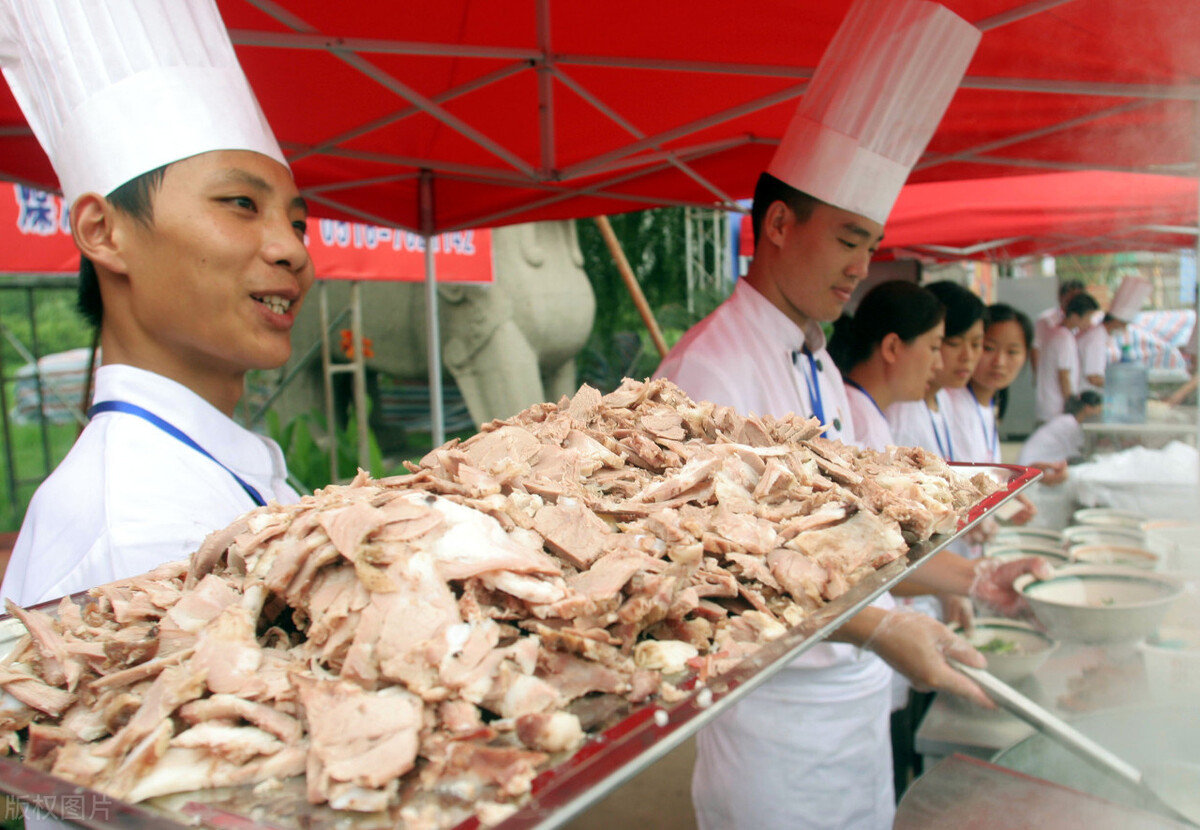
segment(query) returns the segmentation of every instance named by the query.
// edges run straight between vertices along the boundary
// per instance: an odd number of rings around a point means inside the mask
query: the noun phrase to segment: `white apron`
[[[890,828],[894,811],[889,724],[891,669],[878,657],[849,644],[819,643],[699,733],[691,794],[702,830],[733,828],[831,828]],[[748,283],[740,282],[731,297],[687,333],[661,363],[656,376],[670,378],[694,399],[732,406],[741,413],[813,415],[819,397],[829,437],[844,441],[854,434],[854,422],[840,375],[825,349],[824,335],[816,324],[803,331]],[[887,593],[873,604],[886,609],[895,605]],[[802,353],[807,344],[812,356]]]
[[[21,605],[30,605],[145,572],[165,562],[187,558],[211,531],[225,527],[256,504],[228,470],[256,489],[266,502],[292,503],[299,498],[286,481],[286,465],[277,443],[243,428],[186,387],[160,375],[126,365],[110,365],[97,371],[94,401],[121,400],[145,408],[184,432],[230,470],[141,418],[127,413],[106,412],[93,418],[64,460],[37,490],[27,512],[0,593]]]

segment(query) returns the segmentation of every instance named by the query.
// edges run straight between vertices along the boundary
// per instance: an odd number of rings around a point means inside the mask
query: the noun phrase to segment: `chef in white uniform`
[[[98,326],[103,362],[97,373],[90,422],[64,461],[40,487],[29,507],[3,583],[2,595],[23,604],[37,603],[142,572],[194,552],[206,535],[259,504],[299,498],[287,483],[284,459],[277,444],[241,427],[231,418],[248,370],[279,367],[289,358],[291,324],[314,275],[304,244],[306,210],[288,166],[240,68],[221,17],[211,0],[176,3],[136,0],[0,0],[0,64],[7,82],[56,170],[81,254],[81,306]]]
[[[1127,275],[1122,281],[1115,293],[1109,309],[1100,322],[1077,336],[1080,365],[1081,386],[1083,390],[1102,391],[1110,355],[1110,343],[1112,338],[1123,331],[1136,315],[1151,292],[1151,284],[1146,278]]]
[[[1031,355],[1032,365],[1036,373],[1038,367],[1041,352],[1055,328],[1063,323],[1065,305],[1073,296],[1086,290],[1086,285],[1081,281],[1076,279],[1063,281],[1059,286],[1058,293],[1058,304],[1039,314],[1034,321],[1034,328],[1035,332]]]
[[[1068,462],[1079,458],[1085,442],[1082,424],[1101,416],[1103,402],[1099,393],[1093,390],[1084,390],[1080,395],[1069,398],[1065,405],[1065,412],[1038,428],[1025,442],[1019,456],[1018,463],[1025,466],[1057,462]]]
[[[945,110],[979,40],[979,32],[942,7],[920,0],[861,0],[854,4],[823,58],[767,173],[759,178],[752,213],[756,239],[754,260],[731,298],[686,334],[664,360],[656,374],[675,380],[691,397],[761,414],[803,413],[818,416],[833,439],[854,435],[843,383],[827,352],[820,323],[835,320],[863,277],[895,198]],[[912,640],[896,627],[880,625],[892,600],[886,597],[842,627],[838,641],[817,645],[699,733],[692,794],[700,828],[891,828],[894,807],[889,743],[890,670],[877,656],[852,644],[869,643],[929,684],[947,684],[968,695],[979,692],[946,665],[939,649],[957,645],[922,627],[919,646],[906,651],[902,642]]]
[[[1051,333],[1042,350],[1036,375],[1036,412],[1039,423],[1045,423],[1063,412],[1065,400],[1080,390],[1080,374],[1079,357],[1076,335],[1089,329],[1092,314],[1099,309],[1098,303],[1090,294],[1083,292],[1072,297],[1065,306],[1063,323]]]

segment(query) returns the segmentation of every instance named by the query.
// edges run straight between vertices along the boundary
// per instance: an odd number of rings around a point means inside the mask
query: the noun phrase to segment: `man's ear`
[[[888,332],[881,341],[879,347],[880,353],[885,362],[889,364],[895,363],[898,359],[900,346],[903,342],[897,333],[893,332]]]
[[[792,222],[794,217],[790,208],[783,201],[777,200],[770,204],[763,218],[760,235],[776,245],[782,245],[784,233],[788,225]]]
[[[115,273],[124,273],[128,270],[120,249],[117,211],[105,198],[95,193],[86,193],[76,199],[70,210],[70,222],[74,240],[81,253],[98,266]]]

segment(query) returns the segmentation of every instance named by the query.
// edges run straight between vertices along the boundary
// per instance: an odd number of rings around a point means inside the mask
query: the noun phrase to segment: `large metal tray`
[[[987,472],[1005,486],[975,506],[955,534],[936,536],[924,543],[913,545],[907,554],[860,580],[847,592],[731,670],[703,685],[692,684],[686,697],[673,705],[656,700],[635,706],[622,701],[608,710],[582,747],[555,760],[534,782],[531,795],[514,814],[495,826],[507,830],[551,830],[568,822],[687,740],[711,720],[827,636],[849,618],[1041,476],[1037,469],[1008,465],[953,464],[965,475]],[[15,759],[0,757],[0,791],[26,801],[75,825],[99,830],[139,828],[175,830],[199,824],[221,828],[277,828],[281,830],[364,830],[398,826],[396,817],[349,814],[306,803],[303,785],[295,780],[268,794],[245,788],[204,791],[163,798],[137,805],[126,804],[25,766]],[[20,636],[9,637],[0,617],[0,655]],[[455,830],[471,830],[481,826],[475,817],[465,814]]]

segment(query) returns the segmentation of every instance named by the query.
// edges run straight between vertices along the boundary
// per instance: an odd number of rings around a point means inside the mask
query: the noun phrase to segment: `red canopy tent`
[[[907,256],[941,260],[968,259],[1004,261],[1027,255],[1057,255],[1192,249],[1197,243],[1198,182],[1192,178],[1092,171],[911,184],[904,188],[889,218],[880,258],[899,258]],[[742,222],[739,251],[743,257],[753,254],[753,236],[748,222]]]
[[[564,0],[534,0],[485,4],[456,1],[398,6],[379,0],[334,5],[321,0],[218,0],[246,71],[292,162],[306,196],[321,214],[428,232],[621,211],[668,204],[720,204],[749,195],[850,0],[766,0],[741,6],[674,0],[653,3],[613,0],[600,6]],[[949,0],[946,4],[985,32],[960,91],[911,181],[962,180],[1047,170],[1094,169],[1196,175],[1196,104],[1200,93],[1200,19],[1191,0],[1140,3],[1118,0]],[[6,89],[0,91],[0,177],[52,187],[54,177]],[[437,183],[420,199],[420,182]]]

